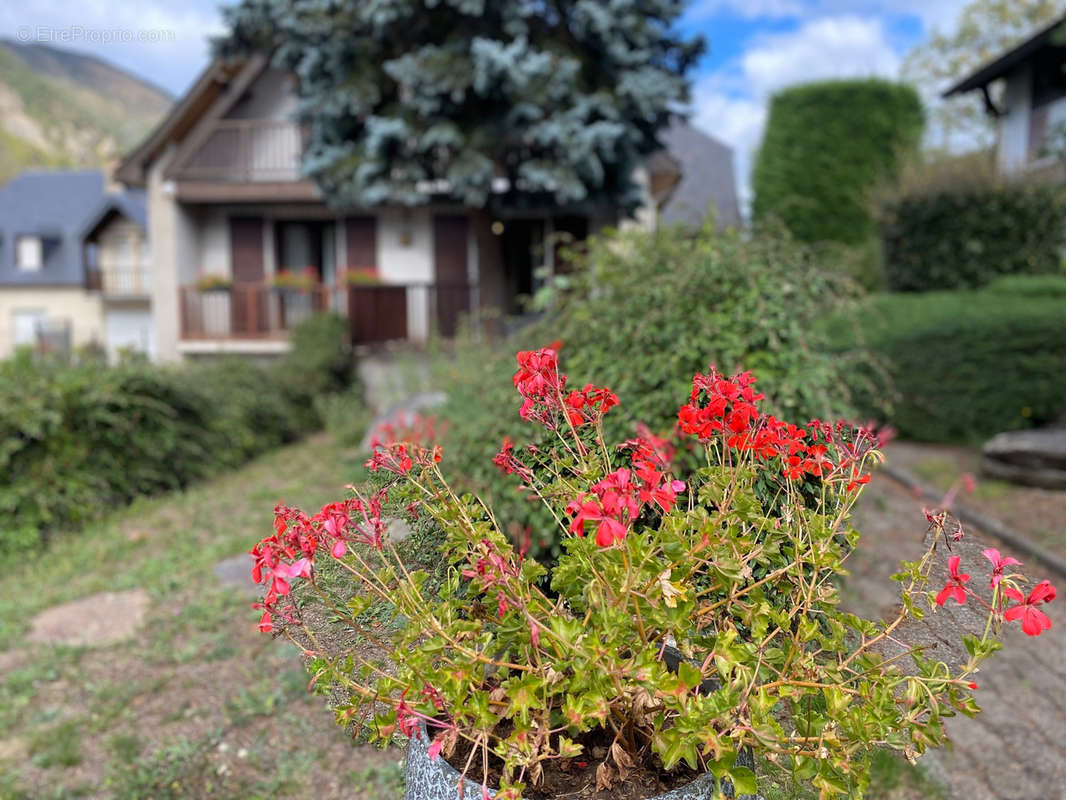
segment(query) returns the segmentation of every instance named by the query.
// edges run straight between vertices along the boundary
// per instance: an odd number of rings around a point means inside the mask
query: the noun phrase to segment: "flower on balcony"
[[[319,282],[318,274],[314,267],[308,266],[298,273],[284,269],[274,274],[270,279],[270,285],[279,289],[297,290],[306,292],[314,288]]]
[[[371,285],[381,285],[383,281],[377,269],[372,267],[360,267],[356,268],[348,267],[342,273],[342,279],[345,284],[350,286]]]
[[[198,291],[203,292],[229,290],[232,285],[231,279],[227,276],[209,273],[200,276],[195,283],[195,287]]]

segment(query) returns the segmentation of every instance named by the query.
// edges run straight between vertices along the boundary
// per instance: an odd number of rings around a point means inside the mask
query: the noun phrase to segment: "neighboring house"
[[[162,123],[120,166],[115,177],[127,185],[146,189],[155,281],[152,298],[157,353],[165,360],[215,353],[275,354],[288,349],[287,331],[312,310],[334,309],[348,316],[355,345],[399,339],[423,340],[434,330],[451,336],[461,315],[492,307],[509,314],[519,310],[519,297],[533,293],[542,279],[538,267],[556,268],[560,235],[581,239],[601,227],[618,222],[616,216],[574,208],[496,215],[442,202],[411,208],[389,206],[338,210],[327,205],[314,183],[300,175],[303,133],[294,119],[297,104],[293,77],[257,58],[238,64],[216,61],[205,71]],[[683,144],[682,157],[654,156],[636,178],[646,187],[649,207],[637,216],[645,226],[655,225],[657,206],[666,203],[666,219],[695,221],[715,202],[717,219],[724,225],[739,222],[729,149],[709,138],[678,125],[667,134]],[[297,288],[277,286],[281,275],[305,275],[310,284]]]
[[[154,333],[150,303],[151,270],[143,192],[109,188],[101,171],[24,172],[0,188],[0,358],[6,358],[20,345],[66,351],[88,345],[100,345],[114,361],[125,348],[152,354]]]
[[[1001,172],[1010,175],[1032,172],[1055,166],[1062,156],[1060,150],[1066,143],[1066,20],[1060,19],[983,66],[944,92],[944,98],[976,91],[981,92],[987,113],[997,121],[997,162]],[[990,87],[999,80],[1005,83],[1001,99],[995,100]]]

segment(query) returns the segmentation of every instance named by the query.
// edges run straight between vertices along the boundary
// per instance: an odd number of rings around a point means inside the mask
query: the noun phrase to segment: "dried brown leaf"
[[[597,791],[602,790],[609,790],[612,786],[613,772],[605,760],[597,767],[596,774],[596,787]]]

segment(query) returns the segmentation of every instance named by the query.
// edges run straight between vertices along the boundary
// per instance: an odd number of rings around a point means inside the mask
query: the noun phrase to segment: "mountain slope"
[[[169,108],[172,98],[161,90],[116,67],[93,57],[38,44],[21,44],[0,38],[0,182],[28,167],[106,167],[139,141]]]

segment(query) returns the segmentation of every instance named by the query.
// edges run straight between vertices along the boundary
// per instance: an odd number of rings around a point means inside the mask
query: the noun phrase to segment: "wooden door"
[[[468,266],[468,217],[459,215],[440,215],[434,217],[433,223],[436,306],[437,326],[440,334],[446,337],[455,336],[460,316],[470,311],[470,292]]]

